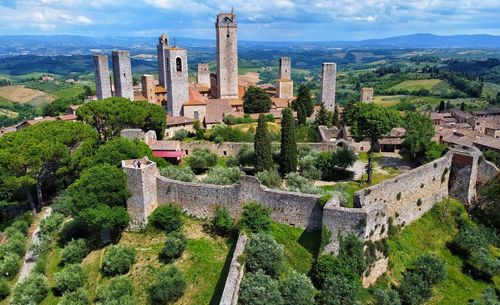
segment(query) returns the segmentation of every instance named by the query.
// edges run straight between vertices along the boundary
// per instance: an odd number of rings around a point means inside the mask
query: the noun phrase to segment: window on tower
[[[177,57],[176,60],[176,71],[181,72],[182,70],[182,61],[180,57]]]

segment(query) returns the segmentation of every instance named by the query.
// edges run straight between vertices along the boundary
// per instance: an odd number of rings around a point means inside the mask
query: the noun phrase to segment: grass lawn
[[[374,96],[373,102],[384,107],[389,107],[394,106],[400,103],[401,98],[405,96],[402,95],[395,95],[391,96]]]
[[[82,87],[77,85],[76,85],[71,88],[57,91],[56,91],[52,94],[59,98],[73,98],[80,94],[84,92]]]
[[[257,128],[258,123],[256,122],[252,122],[254,123],[249,123],[237,124],[230,126],[232,127],[240,130],[244,132],[246,132],[250,129],[252,128],[255,131]],[[271,122],[268,122],[267,125],[268,131],[271,132],[275,133],[279,133],[281,129],[280,124]]]
[[[401,280],[402,273],[409,265],[413,261],[424,253],[431,253],[438,256],[445,262],[447,274],[447,278],[441,283],[435,286],[433,290],[434,296],[425,304],[429,305],[440,304],[467,304],[467,300],[480,298],[484,290],[489,284],[485,282],[475,280],[462,272],[462,260],[457,256],[453,255],[447,247],[447,243],[458,233],[455,221],[452,216],[454,212],[459,211],[465,216],[466,215],[462,204],[456,200],[452,199],[446,199],[438,204],[421,218],[410,225],[397,235],[389,239],[390,257],[390,281],[397,283]]]
[[[391,89],[397,90],[402,89],[413,91],[417,91],[421,89],[426,89],[430,90],[441,82],[441,80],[437,79],[424,79],[422,80],[407,80],[400,83],[390,88]]]

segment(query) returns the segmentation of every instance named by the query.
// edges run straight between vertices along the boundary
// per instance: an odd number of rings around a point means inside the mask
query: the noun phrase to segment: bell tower
[[[222,13],[217,16],[217,20],[215,24],[216,30],[217,58],[217,97],[220,99],[238,99],[238,63],[237,40],[237,28],[236,15],[232,12],[230,13]]]

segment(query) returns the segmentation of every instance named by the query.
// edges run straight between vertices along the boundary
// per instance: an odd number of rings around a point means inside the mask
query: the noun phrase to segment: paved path
[[[36,261],[37,257],[32,249],[32,245],[36,245],[41,242],[40,237],[40,227],[39,227],[41,220],[51,215],[52,211],[52,207],[47,207],[42,210],[36,227],[32,234],[30,242],[28,244],[28,249],[24,257],[23,263],[18,280],[20,282],[27,278],[36,265]]]

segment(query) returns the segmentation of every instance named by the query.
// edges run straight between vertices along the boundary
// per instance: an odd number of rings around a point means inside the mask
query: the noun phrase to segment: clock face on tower
[[[220,22],[224,25],[226,25],[232,23],[232,19],[228,17],[224,17],[222,21]]]

